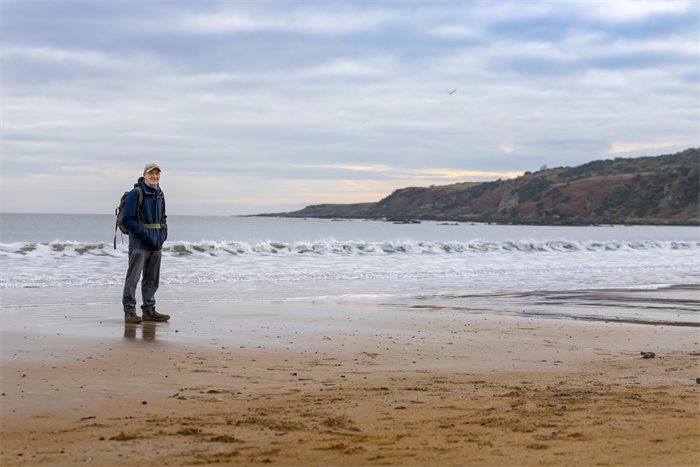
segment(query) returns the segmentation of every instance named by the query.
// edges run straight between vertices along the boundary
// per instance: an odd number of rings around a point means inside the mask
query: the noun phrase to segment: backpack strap
[[[140,207],[143,201],[144,194],[142,189],[139,185],[135,189],[137,192],[138,196],[136,212],[137,222],[142,225],[143,225],[141,212],[140,211]]]
[[[137,190],[138,196],[136,214],[137,212],[137,220],[140,224],[141,222],[141,218],[140,207],[143,201],[144,194],[142,188],[139,186],[135,188]]]
[[[141,222],[141,216],[139,208],[143,201],[143,190],[139,187],[134,188],[136,189],[138,194],[137,207],[136,211],[137,213],[137,220],[140,224]],[[116,251],[116,238],[119,220],[117,219],[115,226],[114,243],[114,248]]]

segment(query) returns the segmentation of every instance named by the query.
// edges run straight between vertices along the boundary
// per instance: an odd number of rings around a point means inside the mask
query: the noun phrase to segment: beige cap
[[[152,162],[145,165],[144,172],[145,173],[147,173],[151,171],[156,169],[159,171],[161,171],[161,169],[157,163]]]

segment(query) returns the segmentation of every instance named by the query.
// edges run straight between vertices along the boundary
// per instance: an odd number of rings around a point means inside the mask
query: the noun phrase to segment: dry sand
[[[172,323],[125,326],[109,307],[81,315],[68,307],[4,313],[2,330],[1,465],[195,465],[199,464],[358,465],[700,465],[700,366],[700,338],[697,328],[527,318],[356,304],[287,302],[260,304],[209,303],[188,310],[184,304],[171,304]],[[641,351],[654,351],[655,358],[642,359]]]

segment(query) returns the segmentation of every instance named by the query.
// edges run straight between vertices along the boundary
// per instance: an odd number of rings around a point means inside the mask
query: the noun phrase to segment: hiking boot
[[[125,313],[125,323],[135,324],[139,324],[143,321],[141,317],[140,317],[135,313]]]
[[[143,320],[148,321],[165,322],[170,319],[170,315],[158,313],[155,309],[155,307],[149,307],[143,309]]]

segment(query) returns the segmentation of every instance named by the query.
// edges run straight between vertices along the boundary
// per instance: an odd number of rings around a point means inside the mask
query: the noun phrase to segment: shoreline
[[[464,465],[562,465],[694,465],[699,455],[700,341],[694,328],[687,327],[541,319],[517,315],[461,312],[359,302],[253,302],[171,303],[166,311],[173,315],[171,324],[126,325],[113,315],[114,306],[97,305],[79,314],[69,304],[56,306],[47,311],[38,306],[3,315],[2,337],[1,458],[3,465],[189,465],[201,463],[303,465]],[[641,358],[642,351],[655,352],[655,359]]]
[[[635,221],[630,220],[626,221],[598,220],[585,218],[581,219],[567,218],[559,220],[553,219],[542,220],[541,218],[507,220],[491,217],[477,217],[469,218],[459,217],[455,218],[451,217],[375,217],[330,215],[305,215],[290,213],[265,213],[242,215],[222,215],[226,217],[300,219],[310,219],[348,221],[354,220],[384,222],[396,224],[419,224],[423,222],[432,222],[439,223],[446,222],[464,224],[474,224],[512,226],[533,226],[566,227],[647,226],[692,227],[700,227],[700,221],[693,220],[681,221],[670,219],[655,219]]]
[[[280,296],[280,290],[256,288],[254,295],[247,288],[242,295],[241,289],[226,288],[226,283],[203,283],[194,285],[163,284],[159,293],[159,308],[181,309],[209,307],[208,314],[217,314],[220,319],[229,320],[230,311],[252,307],[258,316],[260,310],[269,310],[279,304],[291,313],[298,309],[298,305],[309,302],[354,307],[394,308],[404,310],[447,311],[467,315],[519,316],[523,318],[635,324],[659,326],[700,327],[700,283],[685,283],[638,287],[588,288],[565,290],[543,290],[473,293],[443,293],[382,295],[378,290],[368,294],[359,294],[359,290],[352,289],[348,294],[315,296],[303,294],[296,296]],[[101,326],[103,322],[120,318],[119,305],[122,289],[122,284],[106,286],[68,287],[30,287],[2,289],[2,302],[0,306],[0,319],[14,317],[14,313],[34,313],[34,319],[49,320],[55,325],[60,325],[61,318],[68,320],[76,318],[92,319],[89,324]],[[295,289],[306,290],[313,286],[313,281],[293,283]],[[15,320],[4,321],[6,330],[15,325]],[[67,325],[66,331],[75,330],[75,326]],[[79,289],[81,301],[75,301]],[[283,293],[289,292],[288,286]]]

